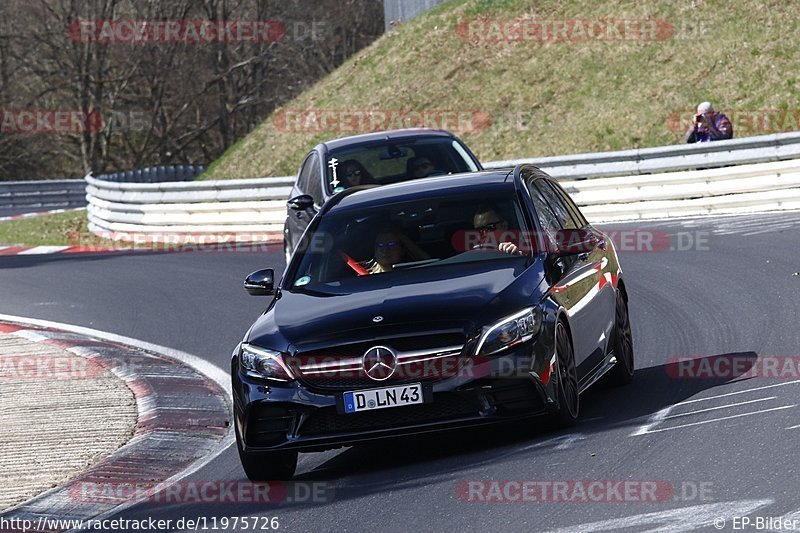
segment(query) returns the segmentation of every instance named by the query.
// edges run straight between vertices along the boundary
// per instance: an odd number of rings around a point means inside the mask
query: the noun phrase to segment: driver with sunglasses
[[[373,177],[367,170],[362,163],[354,159],[350,159],[341,163],[342,175],[344,178],[344,185],[347,187],[352,187],[360,185],[377,184],[377,183]]]
[[[436,167],[430,158],[426,156],[418,156],[409,159],[408,164],[409,174],[408,179],[414,179],[423,178],[431,176],[444,174],[445,173],[438,169]]]
[[[509,226],[508,221],[499,215],[497,210],[491,207],[485,206],[481,206],[475,214],[473,218],[473,226],[480,234],[480,242],[475,248],[488,248],[496,246],[498,251],[510,254],[523,254],[517,245],[512,242],[497,242],[499,238],[509,237],[503,234],[508,232]]]

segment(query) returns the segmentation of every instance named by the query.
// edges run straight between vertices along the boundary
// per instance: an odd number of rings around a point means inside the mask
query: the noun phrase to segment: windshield
[[[386,184],[419,178],[480,170],[465,148],[456,140],[451,138],[416,138],[414,139],[385,141],[341,149],[330,152],[327,163],[327,180],[328,193],[332,194],[352,186],[370,184]]]
[[[513,242],[526,228],[521,211],[512,194],[499,195],[474,194],[467,196],[426,199],[325,215],[314,233],[305,237],[305,249],[298,267],[290,279],[290,287],[296,288],[321,284],[335,284],[348,279],[356,280],[374,275],[391,276],[401,271],[407,272],[414,269],[455,268],[460,264],[482,261],[503,261],[513,257],[520,258],[531,250],[507,249],[499,243]]]

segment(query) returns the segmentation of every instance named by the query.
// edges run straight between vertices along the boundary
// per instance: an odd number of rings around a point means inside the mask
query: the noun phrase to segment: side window
[[[308,163],[308,186],[306,192],[308,194],[312,197],[317,205],[323,204],[322,179],[319,159],[315,152],[312,159]]]
[[[550,207],[539,189],[534,184],[537,182],[529,181],[528,186],[540,225],[547,233],[551,234],[563,228],[562,227],[555,213]]]
[[[542,194],[556,216],[559,222],[564,229],[577,229],[578,225],[570,213],[566,205],[561,199],[552,187],[548,186],[545,182],[547,180],[537,180],[533,184]]]
[[[308,194],[309,187],[311,166],[313,161],[317,159],[316,152],[312,152],[312,153],[308,155],[303,164],[299,173],[297,182],[297,186],[300,191],[305,194]]]
[[[547,185],[556,191],[556,192],[568,208],[573,218],[581,228],[585,227],[589,225],[587,220],[580,211],[572,199],[559,185],[550,181],[547,181]]]

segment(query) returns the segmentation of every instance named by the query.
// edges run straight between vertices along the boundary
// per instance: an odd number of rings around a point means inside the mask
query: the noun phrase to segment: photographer
[[[728,117],[722,113],[714,111],[711,102],[703,102],[697,106],[697,114],[693,117],[693,121],[685,136],[685,142],[689,143],[714,141],[718,140],[731,139],[733,136],[733,127]]]

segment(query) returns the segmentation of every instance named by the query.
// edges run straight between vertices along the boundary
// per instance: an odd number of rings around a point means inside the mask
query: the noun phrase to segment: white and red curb
[[[232,444],[231,400],[227,385],[229,377],[226,372],[210,363],[189,354],[86,328],[29,319],[22,322],[15,317],[0,314],[0,332],[20,336],[30,341],[51,344],[103,366],[125,382],[135,397],[138,415],[134,434],[130,441],[106,458],[84,471],[64,485],[50,490],[0,514],[1,518],[29,520],[35,525],[43,518],[65,517],[90,519],[121,511],[134,503],[114,501],[81,501],[74,496],[83,484],[100,482],[115,484],[134,483],[146,479],[166,485],[189,475],[206,465]]]
[[[11,255],[38,255],[51,254],[80,251],[80,247],[60,246],[38,246],[32,247],[0,245],[0,256]]]

